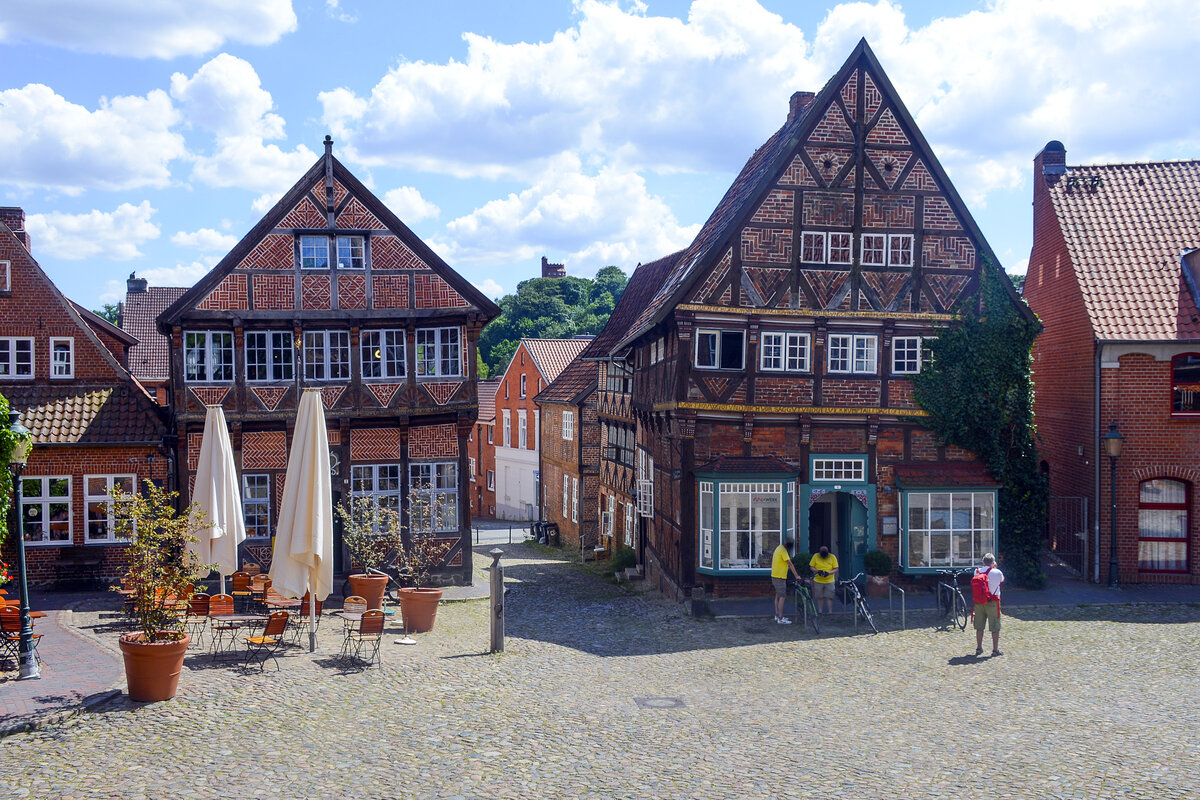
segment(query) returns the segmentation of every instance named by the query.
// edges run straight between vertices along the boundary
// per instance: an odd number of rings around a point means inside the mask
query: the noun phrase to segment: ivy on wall
[[[18,439],[8,426],[9,402],[4,396],[0,394],[0,467],[3,471],[0,492],[0,547],[4,544],[8,534],[8,514],[13,498],[11,477],[7,467],[9,462],[11,453]]]
[[[956,312],[961,324],[948,327],[927,344],[934,357],[914,379],[915,399],[929,415],[926,424],[945,442],[972,451],[1002,486],[999,495],[999,551],[1006,576],[1030,588],[1042,588],[1046,580],[1041,568],[1041,549],[1048,494],[1047,481],[1039,469],[1033,416],[1032,345],[1042,326],[1035,319],[1024,316],[1003,285],[1004,277],[988,258],[984,259],[978,298],[965,299]]]

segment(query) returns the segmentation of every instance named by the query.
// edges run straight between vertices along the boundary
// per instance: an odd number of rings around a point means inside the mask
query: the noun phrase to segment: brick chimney
[[[16,237],[20,240],[27,250],[31,249],[29,236],[25,229],[25,213],[21,207],[0,207],[0,222],[10,229]]]
[[[142,293],[148,292],[148,283],[147,279],[140,279],[136,278],[136,273],[131,273],[127,281],[127,294]]]
[[[789,111],[787,119],[788,124],[792,122],[802,114],[805,108],[812,103],[815,98],[815,93],[808,91],[797,91],[791,96],[789,106]]]
[[[1047,184],[1053,185],[1066,173],[1066,152],[1064,144],[1057,140],[1051,140],[1035,158],[1035,175],[1039,172]]]

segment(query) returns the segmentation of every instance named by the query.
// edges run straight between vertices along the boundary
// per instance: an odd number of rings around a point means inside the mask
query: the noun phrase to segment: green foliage
[[[1023,285],[1026,278],[1026,274],[1017,274],[1009,273],[1008,276],[1019,293],[1023,293]]]
[[[488,367],[484,362],[481,353],[476,349],[476,360],[477,378],[480,380],[485,380],[489,378],[490,373]]]
[[[801,578],[807,578],[812,577],[812,571],[810,564],[812,558],[812,554],[808,552],[799,552],[793,558],[793,565]]]
[[[945,442],[972,451],[1002,485],[999,495],[999,554],[1003,554],[1005,572],[1020,584],[1036,588],[1044,584],[1040,555],[1049,486],[1040,471],[1035,443],[1031,349],[1041,324],[1022,315],[1004,288],[1002,275],[988,259],[982,271],[979,306],[959,306],[960,324],[945,328],[928,345],[933,358],[914,379],[915,397],[922,408],[930,414],[926,424]]]
[[[864,554],[864,567],[865,571],[868,575],[879,576],[887,576],[891,574],[893,563],[892,557],[887,553],[883,551],[875,549],[869,551]]]
[[[0,394],[0,464],[6,473],[12,452],[19,438],[10,429],[8,423],[10,408],[8,401],[4,396]],[[4,544],[8,531],[7,519],[14,495],[11,480],[4,480],[6,490],[0,492],[0,518],[3,522],[0,526],[0,547]]]
[[[616,549],[610,561],[610,569],[614,572],[621,572],[628,568],[636,565],[636,555],[632,548],[619,545]]]
[[[395,553],[401,542],[401,524],[399,514],[393,509],[381,506],[371,497],[359,495],[333,508],[342,525],[342,541],[346,546],[353,562],[365,573],[378,569]]]
[[[520,283],[515,294],[507,295],[498,301],[503,313],[485,328],[479,339],[479,351],[490,375],[499,376],[506,368],[521,338],[570,338],[577,335],[597,334],[604,327],[628,281],[623,271],[616,266],[606,266],[598,271],[595,279],[573,277],[529,279]]]
[[[96,315],[115,325],[117,324],[118,318],[119,304],[114,304],[104,303],[101,310],[92,310]]]

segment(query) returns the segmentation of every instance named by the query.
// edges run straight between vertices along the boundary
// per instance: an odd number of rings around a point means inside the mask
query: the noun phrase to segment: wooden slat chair
[[[265,608],[265,601],[267,594],[267,590],[270,588],[272,581],[268,574],[263,573],[255,575],[251,575],[250,582],[252,596],[252,601],[258,608]]]
[[[217,619],[218,615],[228,615],[234,613],[234,598],[227,594],[218,594],[211,596],[209,603],[209,616],[210,652],[214,656],[232,642],[241,627],[239,623]]]
[[[19,664],[20,650],[21,617],[18,607],[9,607],[0,608],[0,642],[6,655],[12,658],[14,665]],[[34,657],[38,664],[42,663],[37,650],[41,634],[32,634],[32,640]]]
[[[293,644],[299,644],[303,633],[308,630],[309,620],[309,599],[310,595],[307,591],[301,599],[300,607],[289,612],[292,624],[289,628],[289,641]],[[319,631],[323,608],[323,600],[316,600],[314,610],[316,627]]]
[[[381,664],[381,642],[384,628],[385,616],[381,609],[371,609],[363,612],[362,616],[355,626],[347,631],[341,657],[345,660],[363,661],[362,655],[364,648],[370,648],[369,657],[365,660],[368,665],[378,660]]]
[[[198,645],[207,626],[211,596],[202,592],[193,595],[190,599],[184,620],[192,637],[192,645]]]
[[[367,604],[365,598],[355,595],[351,595],[343,600],[343,612],[348,613],[364,613],[367,609]],[[348,620],[344,620],[346,628],[352,627],[357,621]]]
[[[245,637],[247,652],[245,664],[247,667],[255,661],[259,661],[260,672],[265,669],[265,662],[268,657],[274,660],[278,671],[279,667],[277,656],[284,643],[284,635],[289,623],[289,614],[285,611],[275,611],[269,616],[262,635]]]
[[[229,593],[243,612],[247,609],[247,605],[253,594],[250,583],[250,574],[244,571],[233,572],[231,577],[232,581],[232,587]]]

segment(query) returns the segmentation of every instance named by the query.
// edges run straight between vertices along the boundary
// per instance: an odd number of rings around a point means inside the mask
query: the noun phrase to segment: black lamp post
[[[1115,587],[1119,585],[1119,571],[1117,549],[1117,522],[1116,463],[1121,453],[1125,438],[1118,430],[1115,420],[1110,425],[1108,433],[1101,437],[1105,452],[1110,460],[1111,469],[1110,476],[1111,506],[1110,511],[1111,533],[1110,558],[1109,563],[1108,586]]]
[[[32,444],[29,432],[20,422],[20,413],[9,412],[9,429],[16,436],[8,467],[12,478],[13,494],[13,505],[12,518],[16,521],[9,529],[16,536],[18,561],[17,565],[18,571],[21,626],[19,637],[19,680],[41,678],[33,648],[33,634],[28,592],[26,559],[22,521],[22,493],[21,478]]]

